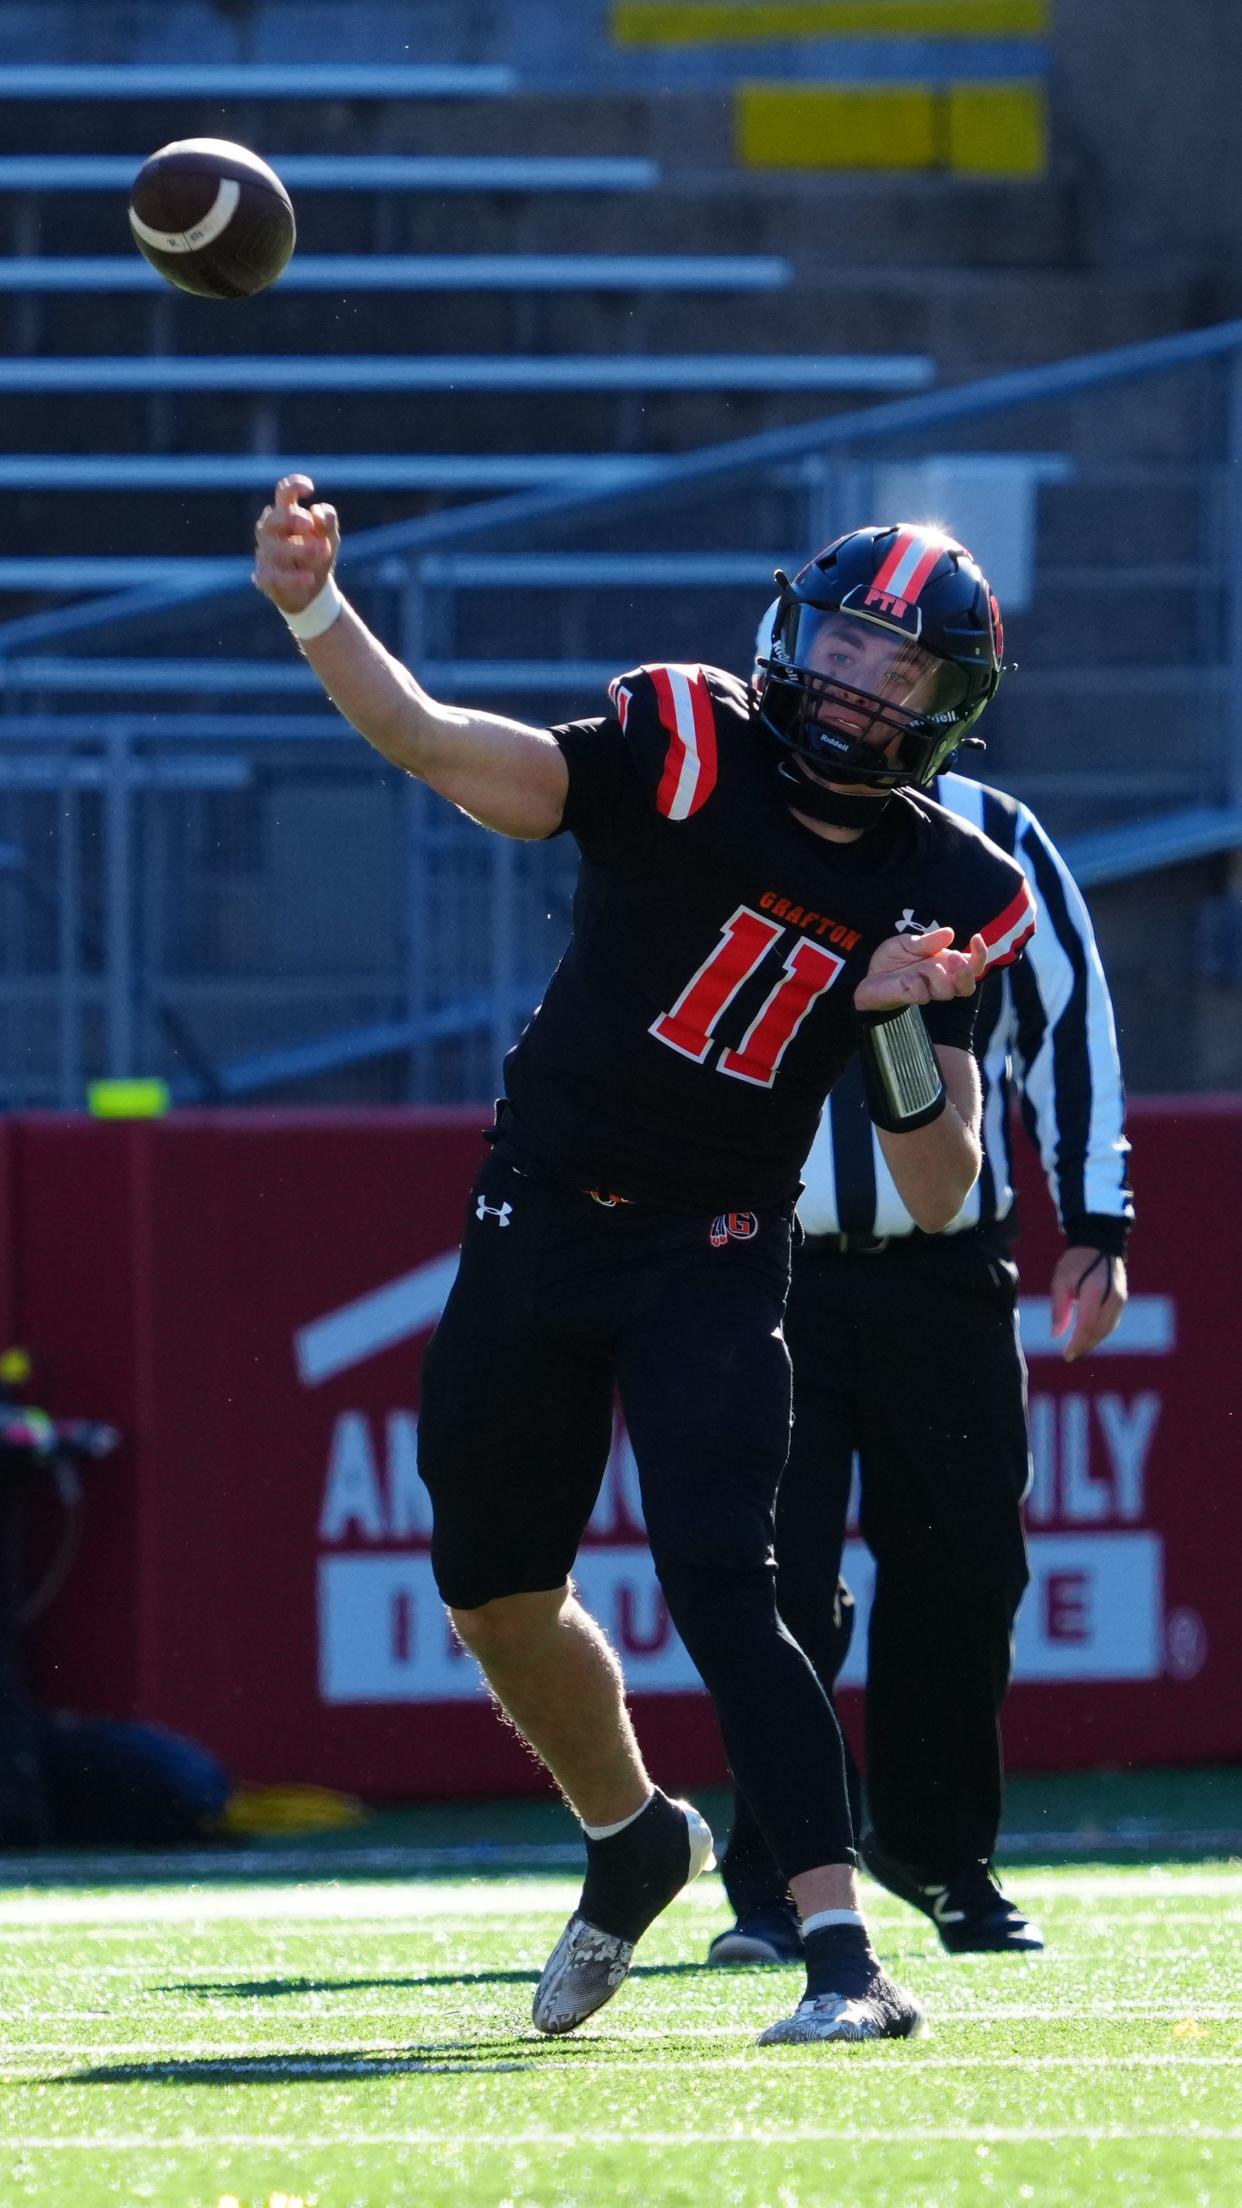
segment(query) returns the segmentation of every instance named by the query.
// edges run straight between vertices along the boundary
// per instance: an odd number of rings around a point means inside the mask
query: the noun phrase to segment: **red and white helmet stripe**
[[[902,529],[874,580],[874,589],[914,604],[946,549],[960,549],[953,540],[924,529]]]

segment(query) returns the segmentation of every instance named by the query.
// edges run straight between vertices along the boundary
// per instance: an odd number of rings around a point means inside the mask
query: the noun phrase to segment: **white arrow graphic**
[[[459,1251],[454,1248],[375,1290],[298,1329],[294,1335],[294,1355],[302,1385],[312,1387],[433,1326],[441,1314],[457,1270]]]

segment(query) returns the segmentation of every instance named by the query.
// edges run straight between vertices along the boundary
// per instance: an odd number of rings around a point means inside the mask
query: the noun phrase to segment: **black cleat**
[[[866,1832],[859,1843],[860,1858],[871,1876],[884,1888],[923,1913],[935,1925],[944,1948],[951,1954],[982,1952],[1039,1952],[1045,1947],[1042,1933],[1003,1892],[987,1860],[973,1861],[948,1878],[938,1878],[886,1855],[878,1846],[872,1833]]]
[[[706,1960],[711,1966],[734,1966],[797,1963],[803,1958],[803,1941],[796,1912],[788,1904],[776,1903],[739,1916],[733,1927],[716,1936],[710,1944]]]

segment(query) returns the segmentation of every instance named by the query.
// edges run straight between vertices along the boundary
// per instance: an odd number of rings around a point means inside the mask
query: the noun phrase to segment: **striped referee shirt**
[[[1004,793],[951,772],[938,778],[932,792],[937,802],[972,824],[1022,864],[1036,903],[1039,923],[1021,961],[991,973],[981,987],[973,1046],[981,1072],[983,1165],[979,1179],[947,1233],[1005,1220],[1013,1208],[1011,1133],[1013,1096],[1020,1096],[1025,1123],[1036,1142],[1064,1231],[1069,1242],[1122,1254],[1132,1214],[1124,1123],[1124,1095],[1112,1007],[1087,908],[1066,864],[1029,808]],[[898,1194],[866,1107],[860,1068],[855,1058],[828,1099],[815,1143],[805,1164],[798,1216],[806,1233],[900,1236],[915,1232],[915,1223]]]

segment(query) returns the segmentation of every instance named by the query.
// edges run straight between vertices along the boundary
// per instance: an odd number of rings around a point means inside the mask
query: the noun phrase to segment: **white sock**
[[[851,1925],[865,1930],[865,1921],[860,1911],[849,1909],[828,1909],[817,1912],[801,1920],[801,1930],[804,1938],[813,1932],[835,1926]]]
[[[636,1811],[615,1823],[599,1826],[593,1826],[582,1821],[582,1829],[588,1838],[594,1840],[605,1840],[620,1833],[639,1818],[654,1798],[654,1786]]]

